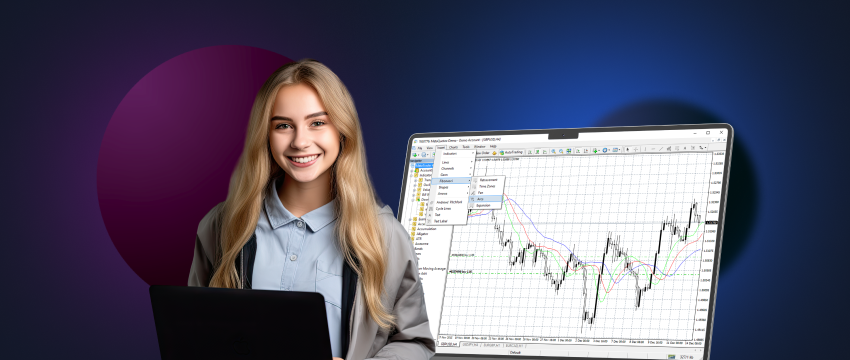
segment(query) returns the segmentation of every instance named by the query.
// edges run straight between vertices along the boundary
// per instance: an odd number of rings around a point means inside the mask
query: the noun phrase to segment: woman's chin
[[[286,175],[292,180],[299,183],[310,183],[318,179],[322,175],[316,169],[290,168],[285,171]]]
[[[316,174],[304,174],[300,172],[302,171],[297,171],[293,172],[289,172],[287,173],[288,177],[295,181],[295,182],[302,183],[308,183],[313,181],[318,177],[314,175]]]

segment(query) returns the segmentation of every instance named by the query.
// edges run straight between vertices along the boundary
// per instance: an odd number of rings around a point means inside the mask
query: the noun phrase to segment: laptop
[[[150,287],[150,293],[161,357],[163,359],[261,359],[282,358],[327,360],[332,358],[331,348],[324,299],[320,293],[305,292],[232,289],[154,285]]]
[[[734,130],[727,124],[684,125],[439,133],[418,133],[409,138],[398,216],[416,250],[431,331],[437,343],[435,359],[489,358],[494,359],[548,358],[571,359],[708,359],[709,355]]]

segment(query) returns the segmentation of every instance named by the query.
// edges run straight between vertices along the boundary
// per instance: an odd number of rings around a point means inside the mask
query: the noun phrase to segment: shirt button
[[[303,222],[302,221],[298,221],[296,224],[297,227],[301,228],[303,226]]]
[[[297,259],[297,255],[291,255],[290,258],[291,261],[296,261]]]

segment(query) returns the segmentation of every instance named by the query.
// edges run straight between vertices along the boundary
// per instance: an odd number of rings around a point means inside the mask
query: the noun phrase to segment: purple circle
[[[270,51],[253,47],[229,45],[208,47],[184,53],[165,62],[144,76],[124,97],[109,122],[100,149],[97,171],[97,188],[101,214],[112,242],[127,264],[149,285],[187,285],[198,223],[211,208],[225,199],[230,176],[242,151],[251,108],[256,94],[268,76],[281,66],[293,60]]]

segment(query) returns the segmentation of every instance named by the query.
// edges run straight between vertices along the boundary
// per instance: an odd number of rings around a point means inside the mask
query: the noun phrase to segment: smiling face
[[[318,94],[310,85],[301,83],[282,87],[278,92],[272,110],[269,134],[270,149],[275,160],[288,176],[299,183],[312,183],[316,181],[329,181],[330,174],[328,170],[335,162],[340,150],[340,135],[335,126],[331,123]]]

